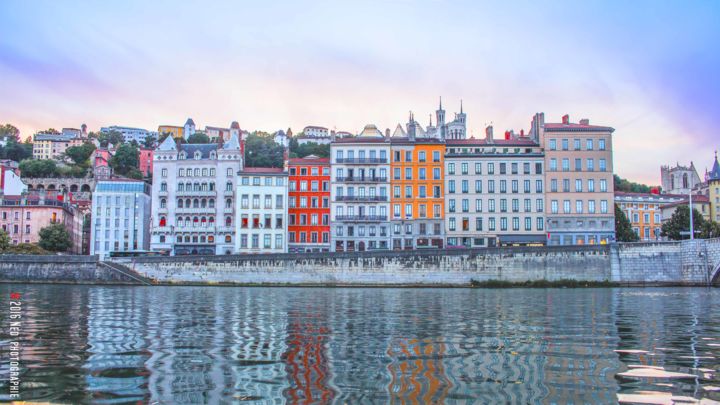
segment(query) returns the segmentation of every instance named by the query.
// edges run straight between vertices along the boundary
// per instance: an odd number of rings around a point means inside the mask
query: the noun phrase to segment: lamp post
[[[692,176],[688,176],[690,177],[689,190],[689,205],[690,233],[690,240],[694,240],[694,231],[693,216],[692,195],[692,183],[693,179]]]

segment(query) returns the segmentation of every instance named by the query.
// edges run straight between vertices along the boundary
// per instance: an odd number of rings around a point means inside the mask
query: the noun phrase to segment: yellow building
[[[687,196],[668,194],[636,193],[626,192],[615,192],[615,202],[625,214],[632,226],[633,231],[637,234],[641,241],[648,241],[659,240],[661,237],[661,229],[663,220],[662,207],[686,200]]]
[[[442,248],[444,237],[444,143],[437,139],[408,137],[400,128],[391,138],[390,210],[392,245],[392,249]]]
[[[184,137],[184,127],[180,126],[164,125],[160,125],[158,128],[158,136],[162,136],[163,134],[168,133],[172,135],[174,139],[176,139]]]
[[[34,135],[33,140],[33,159],[60,159],[68,147],[77,146],[81,145],[85,140],[82,136],[80,130],[69,128],[64,128],[62,133],[39,133]]]
[[[720,222],[720,165],[717,158],[717,153],[716,151],[715,158],[712,170],[708,176],[708,186],[709,188],[708,193],[710,205],[710,218],[716,222]]]

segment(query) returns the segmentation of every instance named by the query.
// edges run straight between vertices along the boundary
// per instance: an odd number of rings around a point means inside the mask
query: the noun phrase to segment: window
[[[465,175],[468,174],[468,163],[462,163],[461,166],[461,174]]]
[[[433,151],[433,162],[440,162],[440,152],[438,151]]]
[[[558,201],[556,200],[552,200],[551,203],[551,213],[556,214],[558,213]]]
[[[607,192],[607,180],[603,179],[601,179],[600,182],[600,192]]]
[[[608,212],[608,204],[607,200],[601,200],[600,204],[601,206],[600,212],[604,214]]]
[[[166,168],[163,168],[161,172],[161,177],[165,178],[166,177],[168,172]]]
[[[595,201],[593,200],[589,200],[588,203],[588,213],[592,213],[591,214],[595,213]]]
[[[562,150],[567,151],[569,149],[568,144],[569,144],[568,139],[562,139]]]
[[[426,160],[426,152],[422,151],[420,151],[418,155],[419,157],[419,162],[425,162]]]
[[[482,212],[482,199],[476,199],[475,207],[475,211],[478,212]]]
[[[506,163],[500,163],[500,169],[499,167],[500,173],[501,174],[506,174]]]
[[[405,171],[405,179],[407,180],[411,180],[412,178],[412,169],[410,168],[406,168]]]
[[[550,191],[553,192],[557,192],[558,190],[558,184],[557,179],[551,179],[551,186]]]
[[[488,174],[494,174],[494,163],[488,163],[487,166],[487,170]]]
[[[563,213],[570,213],[571,211],[571,209],[570,200],[564,200],[563,203]]]
[[[600,160],[599,158],[599,170],[603,172],[604,172],[607,170],[606,165],[606,160],[601,158]]]
[[[556,139],[550,139],[549,142],[549,149],[552,150],[557,150],[557,143]]]
[[[569,171],[569,159],[567,158],[563,158],[562,161],[562,171]]]
[[[482,168],[481,163],[475,163],[475,167],[474,165],[475,170],[475,174],[482,174]]]
[[[563,192],[570,192],[570,180],[568,179],[563,179]]]
[[[581,200],[577,200],[576,203],[576,213],[580,214],[583,213],[583,201]]]
[[[593,140],[591,139],[587,139],[586,142],[586,149],[589,150],[593,150]]]
[[[581,140],[579,139],[574,139],[574,150],[578,151],[581,150]]]
[[[576,179],[575,184],[575,191],[578,192],[582,192],[583,190],[583,181],[580,179]]]
[[[594,159],[592,158],[588,158],[586,161],[587,171],[594,171]]]
[[[449,222],[448,227],[450,231],[455,231],[456,229],[456,219],[453,217],[452,216],[449,220]]]
[[[543,189],[542,180],[536,180],[536,192],[538,193],[542,193],[543,191]]]
[[[555,158],[551,158],[550,163],[550,171],[557,171],[557,159]]]
[[[605,141],[604,139],[599,139],[598,142],[598,149],[602,151],[604,151],[606,150],[606,146]]]
[[[543,199],[536,199],[536,212],[543,212],[544,208],[544,203]]]
[[[455,180],[450,180],[448,183],[448,193],[455,193]]]
[[[576,158],[575,161],[575,171],[582,171],[582,159],[578,158]]]
[[[482,180],[476,180],[475,183],[475,192],[478,193],[482,193]]]
[[[587,186],[588,192],[595,192],[595,183],[593,179],[589,179],[588,181],[588,185]]]

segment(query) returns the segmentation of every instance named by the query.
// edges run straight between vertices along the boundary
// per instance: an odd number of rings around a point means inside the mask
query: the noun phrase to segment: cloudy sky
[[[159,124],[181,125],[191,116],[198,126],[225,126],[237,119],[243,129],[273,130],[317,125],[357,132],[368,122],[382,129],[406,122],[410,109],[425,124],[441,94],[450,118],[463,98],[470,133],[481,137],[484,127],[492,122],[497,131],[527,129],[534,112],[545,112],[547,122],[559,121],[562,115],[615,127],[615,172],[636,181],[659,183],[659,164],[694,161],[702,171],[712,163],[713,151],[720,146],[720,3],[716,1],[535,1],[483,3],[475,1],[259,1],[237,2],[164,1],[82,2],[0,1],[0,123],[9,122],[20,128],[24,137],[47,127],[77,127],[84,122],[94,131],[105,125],[125,125],[156,129]]]

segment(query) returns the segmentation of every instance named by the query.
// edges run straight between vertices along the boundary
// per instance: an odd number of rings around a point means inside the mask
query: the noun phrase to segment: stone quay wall
[[[609,245],[459,249],[388,252],[288,254],[211,256],[148,257],[99,262],[95,256],[30,256],[0,255],[0,282],[55,282],[109,284],[181,284],[280,285],[395,286],[468,286],[473,280],[478,282],[497,281],[517,283],[542,280],[549,281],[571,280],[594,282],[611,282],[626,285],[720,285],[720,239],[676,242],[622,243]]]

